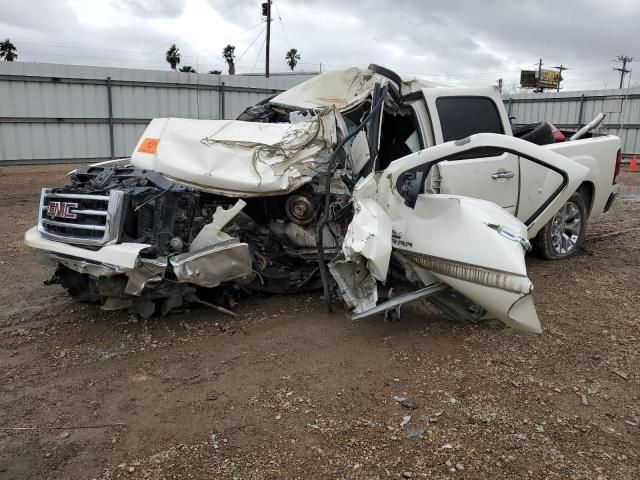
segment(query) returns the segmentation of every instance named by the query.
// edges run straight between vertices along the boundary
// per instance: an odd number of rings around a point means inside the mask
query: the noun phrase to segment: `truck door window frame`
[[[435,100],[435,105],[439,120],[443,143],[462,139],[477,133],[487,133],[504,134],[505,132],[500,113],[493,99],[486,96],[457,96],[459,95],[451,96],[444,95],[438,96]],[[480,125],[484,125],[488,116],[478,124],[470,126],[475,128],[471,128],[459,135],[450,135],[457,132],[449,132],[449,126],[457,122],[448,121],[447,116],[448,111],[465,110],[464,101],[469,102],[474,102],[477,106],[483,103],[488,104],[486,113],[491,112],[492,116],[493,127],[498,128],[481,128]],[[445,105],[445,103],[456,103],[460,102],[459,106],[451,105]]]
[[[417,91],[404,95],[401,99],[408,107],[412,109],[412,113],[418,126],[418,132],[421,142],[421,148],[425,149],[435,145],[436,143],[435,134],[432,120],[430,110],[428,107],[426,99],[422,91]]]
[[[569,183],[568,175],[564,170],[518,151],[502,147],[475,147],[460,153],[451,154],[416,166],[403,172],[398,175],[395,185],[395,189],[398,193],[405,200],[404,204],[410,208],[415,208],[415,199],[408,199],[406,194],[410,191],[415,194],[415,188],[406,189],[407,175],[413,176],[414,180],[419,177],[423,179],[427,177],[433,165],[454,158],[459,157],[461,153],[472,153],[474,158],[478,158],[478,151],[489,149],[493,149],[494,152],[499,151],[503,153],[510,153],[520,158],[524,158],[558,173],[561,175],[563,180],[561,184],[545,201],[524,223],[528,227],[538,218],[547,207]],[[424,183],[422,180],[416,195],[424,194]],[[463,140],[456,140],[461,144],[468,143]],[[419,171],[423,175],[418,175]]]
[[[422,109],[427,110],[424,101],[407,103],[404,102],[405,97],[403,97],[400,105],[397,105],[395,109],[384,110],[384,104],[380,111],[380,128],[377,132],[377,140],[381,150],[382,145],[381,142],[383,130],[385,130],[385,122],[389,122],[392,120],[389,117],[396,115],[404,117],[412,124],[413,130],[417,135],[418,143],[418,151],[428,147],[428,140],[424,137],[422,119],[418,110],[418,105],[422,103]],[[385,170],[388,165],[384,165],[382,169],[377,161],[377,171]],[[389,163],[407,155],[403,155],[389,161]],[[417,152],[411,151],[408,155]]]

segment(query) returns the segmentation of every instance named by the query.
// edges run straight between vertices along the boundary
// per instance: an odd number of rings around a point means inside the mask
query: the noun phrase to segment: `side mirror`
[[[417,198],[421,191],[424,177],[425,173],[421,170],[416,172],[415,173],[415,177],[411,180],[407,182],[407,188],[405,196],[405,205],[413,209],[415,206]]]

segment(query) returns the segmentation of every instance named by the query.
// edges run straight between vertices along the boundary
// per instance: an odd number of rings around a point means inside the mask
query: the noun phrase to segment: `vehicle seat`
[[[520,136],[521,140],[525,140],[538,145],[544,145],[556,143],[555,142],[554,132],[553,129],[549,123],[544,122],[535,127],[533,130]]]

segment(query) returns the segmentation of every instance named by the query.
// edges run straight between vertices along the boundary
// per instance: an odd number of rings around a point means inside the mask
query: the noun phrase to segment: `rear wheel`
[[[537,237],[538,249],[541,256],[546,259],[555,260],[569,257],[579,250],[584,242],[586,234],[587,214],[587,208],[583,197],[578,193],[574,193],[548,223],[542,228]]]

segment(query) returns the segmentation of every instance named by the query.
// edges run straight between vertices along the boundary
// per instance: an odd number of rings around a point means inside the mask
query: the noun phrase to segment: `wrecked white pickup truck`
[[[127,308],[145,317],[157,312],[163,314],[189,301],[224,307],[227,298],[247,292],[290,293],[324,288],[324,297],[330,309],[332,294],[337,292],[358,319],[381,311],[396,317],[400,305],[422,297],[456,320],[479,322],[491,319],[525,331],[541,332],[523,257],[533,242],[548,259],[571,255],[583,242],[587,219],[608,209],[615,196],[621,146],[618,137],[591,135],[592,123],[562,143],[550,124],[518,129],[522,138],[515,138],[501,99],[494,89],[441,88],[420,79],[402,79],[389,70],[371,64],[370,68],[327,72],[246,110],[237,120],[153,119],[130,158],[82,167],[72,173],[70,186],[42,190],[38,225],[25,233],[25,243],[41,251],[58,266],[55,277],[77,301],[100,302],[105,309]]]

